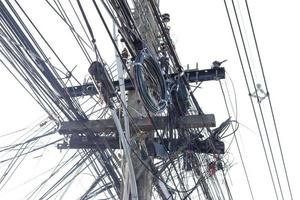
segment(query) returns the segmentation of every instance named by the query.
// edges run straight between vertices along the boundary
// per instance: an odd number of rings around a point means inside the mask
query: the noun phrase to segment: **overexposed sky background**
[[[253,191],[256,200],[263,199],[275,199],[263,154],[263,151],[255,123],[240,64],[238,58],[223,1],[181,1],[161,0],[161,12],[171,14],[171,34],[182,64],[193,66],[197,61],[200,68],[209,68],[212,61],[228,59],[224,66],[234,83],[237,95],[238,113],[238,121],[255,131],[251,132],[241,125],[237,135],[240,142]],[[299,63],[300,29],[299,25],[300,13],[300,2],[296,0],[248,0],[249,5],[258,42],[274,110],[292,189],[295,200],[300,198],[300,192],[297,188],[300,184],[298,149],[300,137],[298,131],[298,114],[300,110],[299,80],[300,68]],[[23,128],[39,118],[44,114],[42,110],[32,99],[17,83],[0,63],[0,89],[1,93],[0,104],[0,135]],[[39,26],[42,31],[69,66],[79,65],[77,73],[87,73],[87,67],[80,60],[79,52],[72,46],[74,41],[70,38],[70,34],[61,34],[67,29],[47,12],[48,8],[42,0],[30,2],[24,0],[20,2]],[[208,82],[203,84],[197,95],[200,105],[206,113],[214,113],[218,124],[225,120],[227,116],[218,82]],[[234,143],[229,158],[234,164],[230,172],[231,179],[230,184],[234,199],[251,199],[244,177],[241,164]],[[260,68],[258,64],[244,5],[244,1],[240,1],[235,4],[240,7],[240,11],[244,20],[244,28],[247,33],[248,43],[251,50],[252,66],[258,83],[263,83],[260,73]],[[98,41],[100,51],[106,60],[113,59],[113,51],[102,49],[107,47],[108,38]],[[276,144],[274,130],[269,132],[273,143]],[[281,173],[281,179],[284,184],[284,190],[287,194],[287,190],[283,173]],[[52,154],[60,154],[59,150],[54,147],[47,150],[55,152]],[[267,102],[262,101],[262,107],[267,111]],[[6,198],[15,199],[10,192]],[[227,81],[232,95],[232,85]],[[6,138],[0,138],[4,143],[0,146],[5,145]],[[280,158],[276,156],[276,160],[280,166]],[[23,173],[32,173],[29,168]],[[48,164],[40,163],[41,168]],[[288,194],[284,199],[289,199]],[[101,23],[98,19],[97,23]]]

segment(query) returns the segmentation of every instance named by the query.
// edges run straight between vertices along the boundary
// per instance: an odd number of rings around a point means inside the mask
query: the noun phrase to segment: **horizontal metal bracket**
[[[213,69],[201,70],[196,70],[198,69],[190,70],[185,70],[184,74],[188,82],[192,83],[193,82],[199,82],[204,81],[217,80],[224,79],[225,77],[225,69],[223,68],[211,68]],[[66,89],[66,93],[72,97],[77,97],[82,96],[93,95],[97,94],[97,91],[92,82],[78,86],[68,87]],[[125,79],[125,89],[128,90],[133,90],[134,88],[132,83],[130,79]],[[113,81],[113,86],[117,89],[115,90],[119,91],[119,82],[117,81]],[[178,73],[174,73],[169,75],[171,76],[169,77],[174,78],[180,75]]]

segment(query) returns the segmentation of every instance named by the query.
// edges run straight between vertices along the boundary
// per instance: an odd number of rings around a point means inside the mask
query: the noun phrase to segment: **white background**
[[[171,34],[182,64],[188,64],[192,66],[198,61],[200,68],[209,68],[213,61],[228,59],[224,66],[235,84],[237,95],[239,121],[254,130],[254,133],[241,126],[238,134],[255,199],[275,199],[265,161],[262,148],[253,115],[240,64],[238,58],[223,1],[161,1],[162,13],[167,12],[171,14]],[[295,200],[300,198],[300,193],[298,189],[300,184],[299,165],[299,124],[300,98],[298,86],[300,70],[299,62],[300,30],[299,24],[300,14],[300,1],[292,0],[281,1],[261,0],[251,0],[249,3],[267,80],[276,118],[291,185]],[[43,115],[43,111],[39,107],[31,98],[17,83],[4,67],[0,65],[0,89],[1,93],[0,104],[0,135],[23,128]],[[218,124],[226,119],[226,112],[218,82],[203,83],[202,88],[198,94],[200,105],[206,113],[215,113]],[[234,164],[230,172],[231,181],[230,185],[232,189],[234,199],[251,199],[247,187],[239,158],[234,144],[230,157]],[[26,2],[26,8],[31,9],[31,13],[39,12],[40,18],[35,20],[42,20],[47,30],[47,16],[38,8],[36,1]],[[257,79],[261,81],[259,65],[254,61],[253,66]],[[64,46],[64,37],[60,35],[55,37],[60,45]],[[289,200],[283,173],[280,178],[284,184],[284,192]],[[251,33],[247,31],[254,59],[255,55],[254,47],[251,43]],[[55,26],[51,26],[52,32],[48,32],[49,37],[55,35]],[[245,14],[244,1],[240,1],[241,12]],[[8,199],[16,199],[17,195],[10,193]],[[50,150],[60,155],[54,146]],[[280,164],[280,157],[276,156],[276,161]],[[64,51],[66,56],[71,57],[69,52]],[[270,135],[274,135],[274,131],[270,131]],[[244,14],[244,21],[248,20]],[[48,164],[42,163],[41,167]],[[248,30],[248,24],[244,24]],[[23,173],[31,173],[30,170]],[[3,146],[8,145],[2,142]],[[276,140],[272,140],[274,145]]]

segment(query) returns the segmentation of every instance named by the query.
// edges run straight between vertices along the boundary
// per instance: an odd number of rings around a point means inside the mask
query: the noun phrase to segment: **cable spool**
[[[146,49],[140,51],[135,60],[134,67],[134,75],[135,79],[136,87],[145,106],[149,111],[156,114],[162,112],[167,106],[167,96],[166,83],[161,71],[160,67],[158,63],[151,55]]]

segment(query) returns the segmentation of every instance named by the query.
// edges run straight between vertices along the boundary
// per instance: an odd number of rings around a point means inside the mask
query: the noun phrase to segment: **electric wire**
[[[250,98],[252,108],[254,112],[254,115],[259,132],[264,152],[266,159],[267,164],[268,166],[269,172],[271,179],[273,187],[275,194],[277,200],[279,199],[276,188],[275,183],[271,169],[271,168],[267,154],[266,148],[263,139],[261,129],[259,124],[258,117],[256,113],[253,101],[251,97],[252,96],[249,96]],[[245,70],[240,51],[237,41],[237,40],[233,26],[229,11],[226,1],[227,0],[224,0],[224,3],[227,15],[232,33],[237,51],[239,59],[243,72],[244,77],[249,95],[251,94],[249,85]]]
[[[40,36],[42,39],[50,49],[53,53],[55,56],[59,61],[67,72],[69,72],[68,68],[67,67],[61,59],[57,54],[49,43],[46,39],[38,29],[31,19],[26,12],[18,2],[17,0],[15,0],[15,1],[17,5],[20,9],[27,19],[31,24]],[[80,82],[75,78],[77,77],[72,76],[76,82],[80,84]]]
[[[92,59],[90,57],[85,47],[82,43],[82,42],[88,47],[91,49],[93,49],[89,44],[82,39],[82,38],[76,31],[72,24],[69,24],[69,23],[62,14],[60,14],[48,0],[45,0],[52,10],[62,19],[65,24],[69,27],[72,34],[83,53],[88,61],[89,62],[91,62]]]
[[[235,142],[236,143],[239,155],[243,168],[244,173],[246,178],[247,183],[252,200],[256,199],[254,197],[254,196],[252,188],[248,174],[245,162],[242,155],[240,146],[235,133],[233,125],[231,123],[231,127],[233,131],[233,135]],[[223,87],[221,83],[221,81],[219,81],[220,88],[222,93],[223,97],[227,112],[229,118],[230,117],[231,117],[227,101],[225,95]]]
[[[273,150],[271,145],[269,136],[267,128],[266,123],[262,109],[260,103],[258,103],[260,113],[262,118],[263,126],[265,131],[269,149],[271,155],[272,161],[276,176],[280,192],[282,199],[284,199],[281,183],[278,172],[274,156]],[[259,101],[259,97],[257,93],[257,89],[255,87],[255,82],[253,74],[253,71],[250,63],[248,54],[246,48],[243,34],[241,30],[240,23],[237,14],[235,5],[233,0],[231,1],[233,6],[234,12],[237,22],[239,33],[240,34],[242,43],[246,58],[250,73],[252,82],[255,89],[255,93],[257,97],[258,102]],[[250,97],[251,99],[251,96]]]
[[[179,180],[185,177],[182,176],[185,176],[180,174],[180,172],[177,176],[177,178],[181,178],[178,180],[181,181]],[[174,163],[172,160],[172,165],[175,165],[172,167],[176,170],[175,164],[175,160]],[[184,190],[181,192],[185,193],[188,191]],[[99,169],[95,169],[96,172],[100,170]],[[50,194],[49,192],[47,195]],[[158,135],[160,135],[159,132]],[[126,7],[125,4],[124,6]],[[129,142],[128,140],[127,142]],[[194,187],[193,189],[195,189]],[[124,15],[125,15],[125,14],[124,13]],[[130,16],[130,15],[129,14],[129,16]],[[129,23],[129,22],[128,21],[128,23]],[[133,24],[134,24],[134,23],[133,22]],[[99,153],[100,153],[100,152],[99,151]],[[94,154],[93,153],[93,155],[94,155]],[[96,167],[96,166],[95,165],[95,167]],[[100,174],[100,173],[99,172],[99,174]],[[196,185],[195,184],[195,186],[196,186]],[[58,191],[59,191],[59,190],[58,189]],[[53,195],[54,195],[54,194],[53,193]]]
[[[289,193],[292,200],[293,198],[293,196],[288,175],[284,157],[283,154],[282,146],[280,141],[278,128],[277,127],[275,118],[273,108],[270,97],[266,79],[261,57],[256,36],[254,29],[252,18],[251,16],[249,7],[248,2],[249,1],[245,0],[246,8],[247,8],[247,12],[251,27],[252,33],[254,40],[255,46],[259,61],[261,70],[262,72],[264,82],[266,89],[267,96],[269,104],[271,111],[273,122],[276,134],[278,144],[280,151],[282,161],[284,168],[285,175],[289,190]]]

